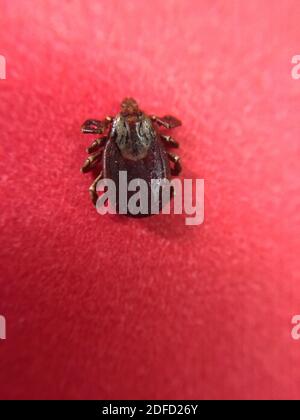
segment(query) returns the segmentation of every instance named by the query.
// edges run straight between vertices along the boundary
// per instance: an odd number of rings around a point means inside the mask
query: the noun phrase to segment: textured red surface
[[[7,320],[7,341],[0,341],[0,398],[300,398],[300,343],[291,339],[291,317],[300,312],[299,253],[299,117],[300,81],[291,79],[291,56],[300,53],[300,1],[208,1],[34,1],[0,0],[0,53],[7,59],[7,80],[0,82],[1,170],[1,279],[0,312]],[[206,210],[205,225],[186,228],[183,216],[161,216],[139,220],[97,215],[91,205],[87,190],[92,178],[79,172],[90,138],[80,135],[79,128],[85,118],[116,113],[121,99],[128,95],[136,97],[144,110],[162,115],[169,112],[182,118],[184,125],[173,134],[181,143],[180,153],[184,166],[183,177],[205,178]]]

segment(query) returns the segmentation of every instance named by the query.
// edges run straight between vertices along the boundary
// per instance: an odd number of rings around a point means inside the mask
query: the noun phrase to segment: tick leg
[[[85,173],[90,171],[101,158],[102,157],[102,153],[103,151],[101,150],[93,155],[88,157],[84,163],[84,164],[81,169],[82,172]]]
[[[167,154],[170,160],[174,163],[174,167],[172,168],[171,169],[171,174],[176,176],[177,174],[178,176],[181,171],[181,165],[179,156],[176,155],[172,153],[168,152],[167,153]]]
[[[168,129],[174,128],[179,126],[182,125],[181,121],[175,117],[168,115],[161,118],[154,116],[151,117],[152,121],[156,122],[159,126],[162,126]]]
[[[87,134],[100,134],[104,133],[104,132],[112,122],[114,118],[110,117],[106,117],[104,120],[100,121],[101,120],[90,119],[85,121],[81,127],[81,129],[82,133]]]
[[[95,206],[96,204],[98,199],[98,195],[96,190],[97,186],[97,183],[101,180],[103,176],[103,172],[101,171],[99,175],[93,182],[89,188],[89,193],[92,201]]]
[[[106,137],[102,137],[97,139],[86,149],[88,153],[92,153],[97,151],[103,146],[104,146],[107,141],[108,138]]]
[[[166,135],[161,135],[162,140],[168,145],[172,147],[177,148],[179,147],[179,143],[170,136]]]

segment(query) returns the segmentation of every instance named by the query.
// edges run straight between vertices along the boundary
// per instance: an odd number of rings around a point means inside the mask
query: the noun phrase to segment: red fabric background
[[[299,257],[299,117],[300,81],[291,79],[291,56],[300,53],[300,1],[185,0],[119,1],[42,1],[0,0],[0,53],[7,58],[7,80],[0,82],[1,169],[1,278],[0,313],[7,319],[7,341],[0,341],[0,398],[300,398],[300,342],[291,340],[291,317],[300,312]],[[164,216],[136,220],[114,216],[99,217],[91,205],[87,190],[92,177],[80,174],[79,169],[85,157],[85,147],[93,140],[80,134],[80,125],[87,118],[116,113],[121,99],[127,95],[136,97],[144,110],[161,115],[171,113],[181,118],[184,125],[173,134],[180,143],[184,170],[182,176],[205,178],[205,225],[186,228],[183,216]]]

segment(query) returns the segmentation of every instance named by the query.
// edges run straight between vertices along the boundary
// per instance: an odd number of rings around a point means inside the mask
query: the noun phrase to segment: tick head
[[[124,116],[135,116],[139,114],[140,112],[139,107],[135,99],[131,98],[126,98],[122,101],[121,106],[121,114]]]

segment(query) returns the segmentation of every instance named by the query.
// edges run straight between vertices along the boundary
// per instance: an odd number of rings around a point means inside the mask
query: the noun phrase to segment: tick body
[[[153,193],[151,189],[151,180],[157,180],[170,179],[171,175],[178,175],[181,170],[180,158],[172,153],[168,152],[168,147],[179,147],[178,143],[170,136],[161,134],[158,127],[172,129],[182,124],[176,117],[168,116],[160,118],[156,116],[149,116],[139,109],[137,102],[131,98],[125,98],[121,104],[121,112],[114,117],[107,117],[103,120],[87,120],[82,126],[82,132],[90,134],[102,134],[103,136],[95,140],[87,150],[90,155],[85,162],[81,170],[85,173],[92,170],[98,170],[98,175],[90,187],[89,191],[93,204],[96,205],[98,195],[96,190],[97,184],[102,178],[110,179],[115,182],[117,195],[119,198],[119,171],[126,171],[128,184],[135,179],[143,179],[149,187],[149,208],[143,215],[151,215],[151,209],[150,202],[157,201],[161,210],[161,192]],[[128,201],[134,193],[128,193]],[[119,204],[117,199],[116,208],[118,213]],[[128,210],[127,215],[133,215]]]

